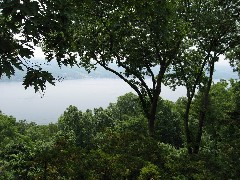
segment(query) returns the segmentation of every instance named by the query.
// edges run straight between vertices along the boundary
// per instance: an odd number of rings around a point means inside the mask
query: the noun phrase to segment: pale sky
[[[40,47],[36,47],[35,46],[34,57],[39,58],[44,58],[44,54]]]

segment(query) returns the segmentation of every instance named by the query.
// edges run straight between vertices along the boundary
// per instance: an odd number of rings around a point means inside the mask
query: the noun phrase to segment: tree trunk
[[[44,162],[44,175],[43,179],[46,180],[47,180],[47,164],[48,164],[45,160]]]
[[[155,123],[157,110],[158,102],[161,91],[161,86],[162,80],[166,70],[166,68],[164,65],[160,67],[160,70],[158,75],[156,88],[153,91],[153,100],[151,102],[151,106],[150,113],[148,119],[148,123],[149,133],[152,137],[154,135],[155,127]]]
[[[203,102],[200,112],[199,117],[198,129],[195,143],[193,151],[194,154],[198,154],[199,152],[201,141],[203,130],[204,123],[207,111],[207,110],[209,103],[209,95],[212,82],[212,80],[214,69],[214,65],[215,63],[214,58],[210,64],[210,73],[209,78],[207,83],[207,87],[204,89]]]
[[[153,135],[155,130],[155,126],[156,114],[158,102],[159,96],[161,91],[161,87],[160,85],[158,92],[155,93],[153,97],[153,101],[151,103],[150,116],[149,114],[148,123],[149,131],[150,135]]]
[[[184,127],[186,139],[187,147],[189,155],[190,154],[194,153],[193,152],[192,146],[193,144],[190,132],[189,125],[189,117],[190,107],[192,102],[192,98],[189,94],[188,97],[188,101],[186,106],[186,110],[184,116]]]

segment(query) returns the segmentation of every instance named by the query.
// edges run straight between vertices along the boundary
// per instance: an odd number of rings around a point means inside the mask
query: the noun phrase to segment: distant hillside
[[[91,78],[118,78],[117,76],[101,67],[100,66],[95,70],[90,73],[87,72],[84,68],[72,67],[73,68],[69,67],[62,66],[60,69],[56,61],[50,62],[52,63],[45,64],[45,61],[40,59],[33,59],[33,62],[34,61],[40,65],[43,69],[52,73],[54,77],[58,77],[58,76],[63,78],[66,80],[76,79]],[[218,64],[216,64],[215,68],[214,79],[228,79],[232,78],[237,79],[239,78],[237,73],[233,72],[232,68],[228,65]],[[0,79],[0,82],[17,81],[22,81],[25,74],[25,72],[23,71],[16,70],[15,76],[12,76],[9,80],[8,77],[2,77],[2,79]],[[112,68],[117,69],[117,65],[111,64]]]
[[[58,76],[63,78],[66,80],[76,79],[91,78],[118,78],[112,73],[107,71],[103,68],[102,67],[98,67],[96,70],[89,73],[83,68],[80,68],[75,66],[71,68],[71,67],[62,66],[61,69],[58,65],[56,61],[51,62],[47,64],[46,63],[44,60],[38,59],[34,59],[34,60],[37,64],[41,65],[42,69],[52,73],[54,77],[58,77]],[[25,71],[22,71],[16,70],[14,77],[13,75],[9,80],[9,78],[5,76],[0,79],[0,82],[12,81],[22,81],[25,74]],[[117,66],[112,64],[113,68],[117,68]]]

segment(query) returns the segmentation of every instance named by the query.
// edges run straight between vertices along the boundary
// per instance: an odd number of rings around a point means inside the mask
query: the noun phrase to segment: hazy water
[[[39,124],[46,124],[50,122],[56,122],[59,117],[69,105],[74,105],[80,110],[84,111],[87,109],[91,109],[101,107],[107,107],[110,102],[116,102],[118,97],[128,92],[133,91],[123,80],[119,79],[81,79],[77,80],[67,80],[56,84],[56,86],[49,86],[43,99],[39,93],[34,93],[34,89],[27,89],[26,91],[20,82],[0,82],[0,109],[4,114],[11,115],[15,117],[19,120],[24,119],[35,122]],[[186,91],[184,87],[179,87],[176,91],[172,91],[167,87],[163,87],[161,96],[165,99],[176,101],[178,97],[185,96]]]

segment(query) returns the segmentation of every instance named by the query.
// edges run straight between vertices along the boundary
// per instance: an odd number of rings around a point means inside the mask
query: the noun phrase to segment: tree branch
[[[115,57],[116,55],[118,64],[129,72],[132,74],[130,75],[136,76],[140,82],[142,86],[146,91],[150,99],[152,100],[153,97],[152,96],[151,91],[146,83],[139,73],[140,72],[133,72],[133,70],[128,67],[121,62],[121,57],[120,59],[119,55],[116,54]]]
[[[96,58],[94,58],[98,64],[107,70],[113,73],[126,82],[138,95],[142,105],[143,109],[144,112],[146,117],[148,118],[149,116],[148,108],[145,96],[141,92],[136,85],[131,82],[131,81],[126,78],[120,73],[109,67],[107,65],[105,62],[104,57],[100,53],[102,60],[103,61],[98,60],[97,56],[94,53],[95,57]]]

